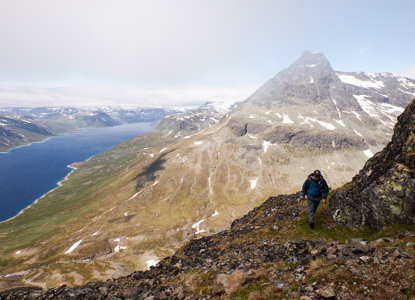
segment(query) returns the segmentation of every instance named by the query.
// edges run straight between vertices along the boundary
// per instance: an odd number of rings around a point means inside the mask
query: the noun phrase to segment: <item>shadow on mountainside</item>
[[[140,189],[144,187],[144,185],[148,182],[154,181],[156,178],[156,173],[159,171],[164,170],[164,163],[168,160],[164,157],[168,154],[174,151],[175,150],[170,151],[160,155],[157,159],[148,166],[139,174],[133,179],[137,181],[136,189]]]

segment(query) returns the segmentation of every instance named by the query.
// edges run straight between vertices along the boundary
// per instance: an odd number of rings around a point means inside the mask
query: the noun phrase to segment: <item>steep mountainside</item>
[[[8,150],[12,147],[14,147],[32,142],[41,140],[53,134],[43,125],[30,118],[13,118],[0,115],[0,153]]]
[[[352,178],[372,154],[382,149],[389,140],[395,118],[404,108],[386,96],[380,100],[372,95],[377,92],[387,95],[394,93],[387,84],[373,86],[380,75],[374,75],[366,87],[343,82],[339,72],[334,71],[325,57],[319,53],[305,52],[299,60],[278,74],[245,101],[216,121],[194,112],[188,115],[176,116],[162,120],[157,131],[129,140],[108,152],[76,165],[77,169],[61,187],[48,194],[24,213],[11,221],[0,225],[0,273],[4,275],[0,280],[0,288],[27,285],[53,287],[63,283],[79,285],[91,280],[100,280],[127,274],[134,270],[144,270],[175,251],[194,236],[213,234],[228,227],[232,220],[243,215],[270,196],[298,191],[307,175],[315,169],[321,169],[331,188],[340,186]],[[388,80],[395,78],[400,85],[395,88],[410,92],[410,79],[400,81],[391,75]],[[411,95],[395,91],[401,95],[409,103]],[[191,133],[187,130],[197,123],[202,124]],[[369,81],[366,77],[361,77],[364,82]]]
[[[265,132],[261,137],[273,143],[293,145],[297,147],[328,148],[347,148],[354,147],[371,150],[365,153],[375,152],[388,141],[397,116],[415,95],[415,81],[405,78],[396,77],[389,73],[376,74],[366,73],[343,73],[334,71],[322,53],[306,52],[287,69],[280,72],[260,88],[232,113],[230,117],[230,127],[238,129],[247,125],[247,133]]]
[[[411,224],[415,222],[415,99],[399,117],[395,127],[392,140],[383,150],[367,161],[364,167],[352,181],[335,192],[330,201],[330,209],[335,221],[353,227],[368,224],[373,227],[380,228],[386,224],[395,223],[407,223]]]

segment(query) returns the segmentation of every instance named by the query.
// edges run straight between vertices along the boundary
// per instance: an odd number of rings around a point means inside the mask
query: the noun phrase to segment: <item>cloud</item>
[[[410,68],[402,70],[396,73],[399,75],[415,79],[415,64],[413,64]]]
[[[244,100],[258,88],[260,84],[253,84],[234,86],[202,86],[180,87],[152,88],[147,88],[103,86],[74,86],[47,88],[35,87],[25,87],[2,84],[0,87],[0,106],[7,107],[62,106],[158,106],[169,107],[173,105],[182,107],[197,106],[208,100],[218,101],[233,102]]]
[[[370,51],[370,47],[366,47],[362,48],[358,51],[361,53],[365,53],[369,51]]]

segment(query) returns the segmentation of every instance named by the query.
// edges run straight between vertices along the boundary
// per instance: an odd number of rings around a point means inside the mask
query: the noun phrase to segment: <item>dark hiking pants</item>
[[[319,205],[321,200],[312,200],[308,198],[307,200],[308,204],[308,213],[309,223],[314,223],[314,216],[317,209]]]

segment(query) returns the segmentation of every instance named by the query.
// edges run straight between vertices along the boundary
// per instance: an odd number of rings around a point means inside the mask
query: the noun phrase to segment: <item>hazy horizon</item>
[[[262,0],[258,1],[216,0],[207,1],[197,0],[116,1],[78,0],[68,2],[47,0],[37,1],[17,1],[1,0],[0,5],[0,36],[2,43],[0,50],[0,106],[197,106],[208,100],[229,102],[242,101],[270,78],[296,60],[304,50],[314,50],[324,53],[336,71],[390,72],[415,78],[415,55],[412,50],[415,43],[410,37],[414,35],[415,22],[411,15],[415,8],[415,2],[402,0],[394,2],[384,1],[293,1]]]

